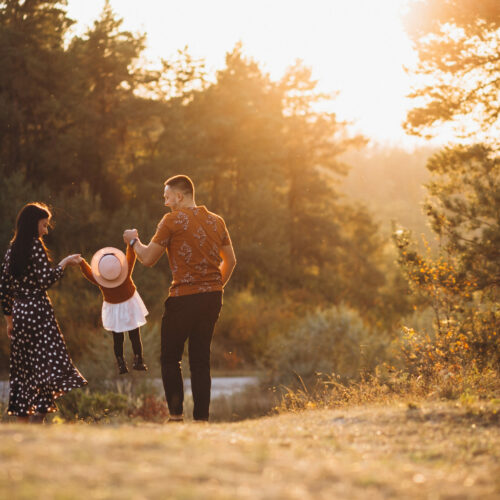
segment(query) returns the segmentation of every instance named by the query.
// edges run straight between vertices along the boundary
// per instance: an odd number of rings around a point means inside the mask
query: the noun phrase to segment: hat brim
[[[92,258],[91,263],[91,268],[94,279],[96,280],[98,284],[105,288],[115,288],[121,285],[127,277],[128,273],[128,263],[125,254],[119,249],[112,247],[104,247],[96,252]],[[99,263],[101,258],[107,254],[113,254],[119,259],[121,266],[121,271],[118,277],[110,281],[102,276],[99,270]]]

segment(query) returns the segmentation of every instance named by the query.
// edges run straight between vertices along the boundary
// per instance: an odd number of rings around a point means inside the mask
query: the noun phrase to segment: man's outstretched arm
[[[154,266],[163,254],[166,248],[152,241],[148,245],[144,245],[140,240],[136,229],[125,230],[123,237],[125,242],[129,244],[134,238],[136,240],[132,247],[140,262],[144,265],[150,267]]]
[[[233,247],[230,244],[225,246],[221,247],[219,254],[222,260],[222,261],[219,267],[221,272],[223,288],[229,280],[234,269],[236,264],[236,259]]]

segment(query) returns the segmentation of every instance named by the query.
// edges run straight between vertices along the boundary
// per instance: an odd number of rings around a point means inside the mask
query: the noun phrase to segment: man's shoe
[[[142,356],[143,355],[135,355],[134,358],[133,370],[143,371],[147,371],[149,369],[148,368],[144,363]]]
[[[125,374],[129,372],[127,365],[123,357],[116,357],[117,361],[119,373],[121,376],[121,374]]]

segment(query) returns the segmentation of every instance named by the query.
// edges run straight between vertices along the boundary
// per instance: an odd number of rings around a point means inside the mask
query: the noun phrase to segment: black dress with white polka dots
[[[12,316],[13,322],[10,361],[10,389],[8,413],[12,415],[25,416],[37,413],[45,413],[57,411],[55,399],[72,389],[81,387],[88,383],[75,367],[68,354],[65,342],[58,325],[50,299],[45,291],[63,276],[62,266],[51,267],[43,245],[39,239],[35,237],[29,264],[23,278],[15,278],[9,273],[10,247],[7,251],[2,266],[0,281],[0,297],[3,313]]]

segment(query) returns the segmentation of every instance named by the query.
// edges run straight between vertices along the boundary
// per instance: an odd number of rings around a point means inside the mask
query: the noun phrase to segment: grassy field
[[[368,499],[391,498],[460,499],[500,499],[500,405],[494,401],[483,405],[464,406],[453,403],[429,403],[414,405],[366,406],[332,410],[312,410],[232,423],[208,424],[152,424],[108,425],[68,424],[36,425],[2,424],[0,428],[0,498],[19,499],[267,499]]]

